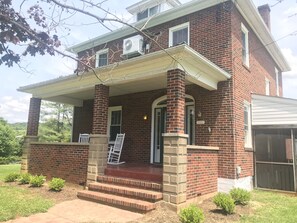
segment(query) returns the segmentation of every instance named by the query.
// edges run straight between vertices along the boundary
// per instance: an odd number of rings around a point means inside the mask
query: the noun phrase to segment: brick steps
[[[141,212],[147,212],[155,209],[157,201],[161,200],[163,196],[161,192],[162,188],[161,184],[145,181],[123,178],[114,177],[108,176],[97,176],[97,182],[90,183],[88,186],[88,190],[80,191],[77,193],[78,198],[96,202],[118,207],[134,211]]]
[[[116,185],[120,185],[132,187],[137,188],[152,190],[157,191],[162,191],[162,185],[159,183],[154,182],[137,180],[133,179],[124,178],[108,176],[104,175],[99,175],[101,176],[97,176],[97,181],[99,182],[111,184]]]
[[[156,202],[157,201],[162,199],[162,193],[160,192],[152,191],[143,189],[127,187],[128,186],[121,186],[103,183],[90,183],[88,187],[90,191],[98,191],[106,193],[109,193],[122,196],[135,198],[143,200]]]
[[[155,209],[156,205],[155,203],[129,198],[125,197],[118,196],[111,194],[102,193],[97,191],[91,191],[86,190],[78,192],[77,196],[81,199],[83,199],[97,202],[115,206],[134,211],[143,212],[147,212],[152,210]]]

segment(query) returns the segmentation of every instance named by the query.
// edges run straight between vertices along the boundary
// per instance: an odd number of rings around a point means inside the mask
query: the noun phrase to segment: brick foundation
[[[22,153],[21,168],[21,172],[24,173],[28,173],[29,162],[30,158],[31,148],[31,143],[37,142],[38,141],[38,137],[36,136],[25,136],[24,141],[22,148]],[[33,155],[34,157],[34,154]]]
[[[217,192],[218,184],[217,186],[218,178],[218,150],[193,149],[188,148],[188,152],[187,161],[188,161],[187,168],[187,199],[191,199],[201,195],[209,194],[210,193]]]
[[[28,169],[30,174],[41,174],[46,176],[49,181],[53,177],[58,177],[64,179],[68,182],[80,184],[85,184],[87,176],[88,153],[89,149],[87,144],[83,144],[79,143],[75,144],[73,143],[57,144],[53,143],[49,144],[41,143],[31,143],[31,150]]]

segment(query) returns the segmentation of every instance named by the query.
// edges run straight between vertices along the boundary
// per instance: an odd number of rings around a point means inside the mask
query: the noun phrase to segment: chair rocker
[[[110,146],[109,154],[108,155],[108,159],[107,163],[113,165],[117,165],[125,163],[126,162],[120,162],[119,163],[122,150],[124,140],[125,136],[125,132],[124,134],[117,134],[116,139],[114,145]]]

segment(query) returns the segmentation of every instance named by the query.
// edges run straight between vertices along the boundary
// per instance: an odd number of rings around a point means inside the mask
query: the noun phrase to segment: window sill
[[[253,152],[254,151],[252,146],[244,146],[244,150],[248,152]]]
[[[249,66],[244,63],[242,63],[242,66],[249,72],[251,72],[250,67],[251,66]]]

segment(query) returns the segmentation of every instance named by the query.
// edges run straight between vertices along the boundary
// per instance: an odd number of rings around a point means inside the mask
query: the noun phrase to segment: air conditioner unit
[[[144,53],[143,50],[143,38],[141,35],[137,35],[126,39],[124,39],[123,44],[123,55],[127,57],[130,57],[142,55]]]

